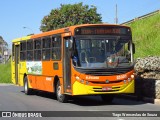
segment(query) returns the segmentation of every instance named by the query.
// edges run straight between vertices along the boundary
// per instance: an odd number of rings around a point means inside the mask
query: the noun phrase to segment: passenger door
[[[64,78],[63,76],[64,80],[64,92],[67,92],[67,90],[71,90],[71,59],[70,54],[71,50],[70,52],[69,47],[70,37],[65,37],[64,40],[64,45],[63,49],[64,47],[63,54],[63,74]]]
[[[15,45],[15,84],[19,84],[19,58],[20,54],[19,56],[20,49],[20,45],[18,44],[19,45]]]

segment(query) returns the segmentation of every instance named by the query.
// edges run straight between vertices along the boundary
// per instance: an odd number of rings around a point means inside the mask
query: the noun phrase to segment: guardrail
[[[134,22],[138,20],[147,18],[148,17],[152,16],[156,14],[160,14],[160,10],[156,10],[156,11],[149,13],[139,17],[137,17],[133,19],[123,23],[121,23],[121,25],[128,24]]]

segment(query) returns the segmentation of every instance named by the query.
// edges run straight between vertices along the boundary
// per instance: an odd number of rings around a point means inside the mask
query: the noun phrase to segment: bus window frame
[[[14,63],[15,59],[15,45],[16,44],[12,43],[12,60]]]
[[[40,38],[36,38],[36,40],[35,38],[33,43],[34,45],[33,52],[34,56],[33,59],[35,61],[41,61],[42,59],[42,39]],[[41,43],[40,44],[40,45],[37,44]],[[37,47],[38,46],[40,47]]]
[[[21,41],[20,44],[20,61],[26,61],[27,55],[26,57],[27,49],[27,41]],[[21,58],[21,53],[24,53],[24,58]],[[24,50],[24,46],[21,44],[25,43],[25,48]]]
[[[62,40],[61,34],[56,34],[58,35],[52,35],[51,38],[51,60],[54,61],[61,61],[62,57],[62,43],[63,45]],[[53,56],[53,52],[54,48],[60,49],[59,50],[59,52],[57,52],[61,54],[58,54],[58,55],[58,59],[54,59]],[[55,48],[53,45],[53,41],[55,38],[59,38],[60,40],[59,44],[58,42],[58,47],[56,46]],[[57,51],[58,51],[58,50],[57,49]]]
[[[51,60],[51,41],[52,41],[52,39],[51,36],[47,36],[42,38],[42,56],[41,56],[42,58],[41,59],[42,61],[50,61]],[[45,47],[45,45],[44,44],[46,43],[44,41],[49,40],[49,44],[48,44],[49,46]],[[47,50],[49,51],[49,57],[46,57],[47,56],[47,53],[48,53]],[[46,51],[44,52],[44,51]],[[44,53],[44,54],[43,54]],[[45,58],[44,57],[45,57]]]
[[[26,60],[29,61],[33,61],[34,59],[34,44],[33,46],[34,40],[32,39],[28,40],[27,41],[27,45],[26,56]],[[31,55],[27,53],[29,52],[32,52],[32,59],[30,59],[29,60],[28,55]],[[31,44],[32,48],[30,49],[28,49],[28,44],[29,42],[33,42]]]

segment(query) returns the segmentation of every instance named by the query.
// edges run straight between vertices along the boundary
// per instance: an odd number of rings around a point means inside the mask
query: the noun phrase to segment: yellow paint
[[[24,76],[24,75],[27,71],[26,66],[26,61],[22,61],[22,63],[20,60],[19,65],[19,85],[22,86],[24,85],[24,80],[23,82]]]
[[[16,43],[16,44],[21,41],[26,40],[28,40],[32,37],[30,36],[26,36],[24,37],[23,37],[12,40],[12,42]]]
[[[29,80],[28,78],[28,88],[33,88]]]
[[[13,84],[15,84],[15,62],[12,61],[12,57],[11,60],[11,79]]]
[[[103,89],[102,88],[101,86],[91,86],[80,83],[77,81],[73,84],[73,95],[87,95],[91,94],[89,95],[100,94],[112,94],[127,93],[134,93],[134,80],[132,80],[129,84],[125,84],[122,86],[114,86],[113,85],[112,90],[117,90],[119,89],[119,91],[109,92],[100,92],[102,91],[96,92],[92,89],[95,88],[99,88]],[[120,87],[120,88],[117,89],[117,88],[114,89],[114,87]]]
[[[20,61],[19,59],[18,70],[18,84],[19,86],[23,86],[24,85],[23,81],[24,75],[25,74],[27,70],[26,69],[26,61]],[[15,75],[15,61],[13,61],[12,57],[11,59],[11,73],[12,77],[11,78],[13,83],[16,84]],[[12,43],[15,45],[20,45],[20,42],[25,40],[29,40],[31,37],[32,36],[27,36],[25,37],[19,38],[12,40]],[[19,54],[20,56],[20,53]]]
[[[15,45],[20,45],[20,42],[16,42]]]

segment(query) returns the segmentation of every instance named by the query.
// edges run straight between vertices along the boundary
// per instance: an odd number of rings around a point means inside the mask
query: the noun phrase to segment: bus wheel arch
[[[24,73],[23,78],[23,87],[25,84],[24,85],[25,82],[25,77],[27,77],[27,75],[28,74]]]
[[[54,79],[53,87],[55,94],[56,92],[56,86],[58,81],[60,81],[59,77],[57,76],[55,76]]]
[[[54,81],[54,87],[56,95],[58,101],[64,103],[68,101],[68,96],[64,94],[61,94],[61,89],[60,80],[58,76],[55,76]]]
[[[29,88],[28,79],[27,75],[25,73],[24,78],[24,92],[26,95],[30,95],[31,93],[31,89]]]

